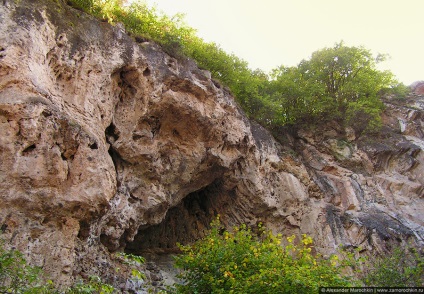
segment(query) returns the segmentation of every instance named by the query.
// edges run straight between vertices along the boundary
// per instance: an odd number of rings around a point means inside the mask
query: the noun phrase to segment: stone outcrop
[[[416,95],[424,95],[424,81],[415,81],[410,87],[412,92]]]
[[[334,124],[292,134],[280,133],[280,144],[264,129],[246,118],[228,91],[190,60],[176,59],[164,53],[158,45],[147,42],[137,43],[120,27],[100,22],[58,1],[39,0],[4,1],[0,6],[1,32],[0,37],[0,227],[7,246],[15,246],[27,256],[32,264],[40,266],[60,284],[69,284],[74,276],[101,275],[120,286],[126,282],[116,276],[114,252],[174,252],[176,242],[189,243],[203,236],[211,220],[219,213],[225,225],[263,223],[274,231],[288,235],[305,233],[314,236],[317,250],[331,254],[339,244],[373,250],[387,250],[385,243],[410,241],[422,247],[424,235],[423,98],[419,96],[400,105],[388,103],[384,118],[386,129],[379,137],[356,137],[353,131]]]

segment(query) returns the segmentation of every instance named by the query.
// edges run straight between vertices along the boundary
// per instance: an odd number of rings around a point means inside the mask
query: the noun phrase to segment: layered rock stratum
[[[267,130],[247,119],[227,89],[211,78],[210,73],[199,69],[192,60],[170,57],[155,43],[133,41],[119,25],[113,26],[95,19],[58,1],[38,0],[7,1],[0,3],[0,227],[7,246],[15,247],[24,253],[32,264],[40,266],[59,284],[70,284],[75,276],[101,275],[116,284],[123,283],[115,272],[113,253],[119,251],[141,254],[147,252],[164,253],[175,252],[177,242],[189,243],[203,236],[211,220],[218,214],[226,226],[244,223],[254,226],[261,222],[274,231],[286,235],[307,233],[314,238],[316,250],[325,254],[334,253],[339,245],[383,252],[390,249],[390,244],[409,242],[422,247],[424,240],[424,132],[424,98],[418,94],[403,101],[387,100],[384,116],[384,129],[379,136],[362,136],[335,123],[296,132],[280,131],[278,143]]]

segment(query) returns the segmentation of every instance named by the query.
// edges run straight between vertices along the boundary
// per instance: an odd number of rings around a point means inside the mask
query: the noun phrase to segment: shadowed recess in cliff
[[[211,221],[219,214],[225,219],[232,219],[231,212],[231,207],[235,201],[235,194],[230,191],[223,190],[220,180],[217,180],[205,188],[187,195],[180,204],[168,211],[164,221],[159,224],[140,229],[132,242],[127,245],[125,250],[130,253],[141,254],[149,252],[152,253],[170,253],[178,251],[177,243],[184,244],[189,244],[203,237],[210,226]]]

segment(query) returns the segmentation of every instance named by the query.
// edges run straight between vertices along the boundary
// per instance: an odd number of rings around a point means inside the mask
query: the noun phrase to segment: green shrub
[[[41,273],[41,269],[37,267],[29,266],[22,253],[15,249],[9,250],[4,249],[3,244],[0,242],[0,293],[49,293],[52,289],[52,283],[49,281],[45,282],[42,278]]]
[[[424,284],[424,256],[418,252],[415,248],[407,248],[395,247],[391,254],[381,257],[376,257],[370,259],[365,270],[364,271],[362,279],[364,284],[368,286],[405,287],[422,287]]]
[[[93,293],[106,294],[116,293],[117,290],[112,286],[108,284],[103,282],[100,277],[96,276],[91,276],[88,281],[79,280],[74,286],[66,290],[66,294],[89,294]]]
[[[94,293],[98,294],[119,293],[113,286],[106,283],[98,276],[90,276],[88,280],[79,280],[71,287],[59,291],[55,286],[51,280],[45,281],[43,273],[40,268],[28,265],[28,264],[22,253],[15,249],[9,250],[4,249],[3,243],[0,242],[0,293],[12,293],[19,294],[23,293],[27,294],[46,293],[88,294]],[[136,268],[145,262],[143,257],[130,254],[118,253],[116,256],[122,263],[130,266],[131,272],[130,280],[134,282],[141,280],[145,280],[145,275]]]
[[[63,293],[56,289],[52,281],[51,280],[45,281],[43,278],[43,273],[40,268],[28,265],[28,264],[22,253],[15,249],[9,250],[4,249],[3,244],[0,244],[0,293],[30,294],[43,293]],[[112,286],[102,282],[99,277],[91,276],[88,281],[78,281],[73,287],[66,289],[64,293],[74,294],[95,293],[106,294],[111,293],[115,290]]]
[[[384,105],[378,97],[373,99],[363,99],[355,101],[348,103],[348,105],[345,116],[346,125],[351,126],[355,131],[357,135],[364,133],[370,133],[377,132],[381,129],[382,125],[381,113],[384,109]]]
[[[337,256],[326,259],[319,255],[312,254],[312,238],[305,235],[296,246],[294,235],[287,238],[288,244],[284,246],[281,245],[282,240],[280,235],[275,236],[271,232],[259,227],[260,234],[256,235],[244,225],[234,228],[232,232],[223,230],[218,219],[212,223],[212,229],[207,236],[191,246],[180,246],[183,254],[176,257],[176,266],[182,270],[181,277],[184,283],[176,286],[177,293],[317,293],[320,286],[350,286],[351,282],[348,277],[342,275]]]

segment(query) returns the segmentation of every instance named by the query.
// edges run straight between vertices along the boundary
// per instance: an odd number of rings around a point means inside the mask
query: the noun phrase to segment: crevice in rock
[[[115,141],[119,139],[119,134],[116,129],[115,125],[112,123],[105,129],[106,140],[109,144],[113,144]]]
[[[34,144],[31,145],[25,148],[22,152],[23,155],[25,155],[36,149],[36,145]]]
[[[95,142],[89,145],[90,149],[98,149],[98,145],[97,142]]]
[[[4,56],[5,57],[4,51],[6,50],[1,46],[0,47],[0,58],[1,60]]]
[[[113,143],[117,140],[119,139],[119,134],[116,129],[115,124],[114,126],[113,122],[106,128],[105,132],[106,142],[109,143],[109,147],[108,152],[111,158],[115,168],[115,169],[117,173],[117,161],[119,160],[120,156],[117,152],[113,147]]]
[[[136,141],[142,138],[143,136],[138,134],[134,134],[132,137],[133,140]]]

